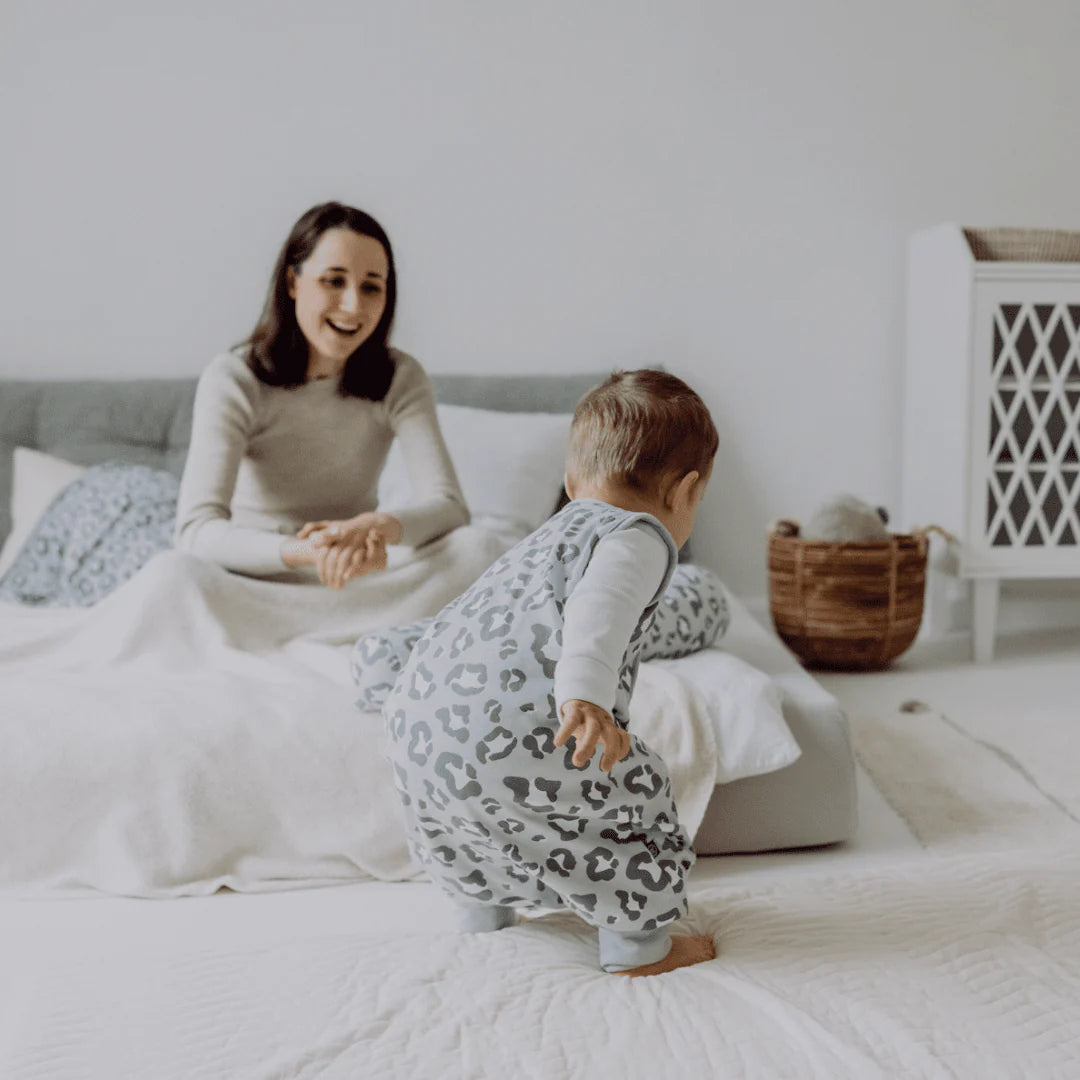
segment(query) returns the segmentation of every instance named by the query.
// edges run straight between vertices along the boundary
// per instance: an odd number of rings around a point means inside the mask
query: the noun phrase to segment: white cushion
[[[54,499],[71,483],[86,472],[87,468],[30,448],[16,447],[13,452],[11,503],[11,530],[0,552],[0,576],[10,567],[35,526]]]
[[[719,760],[716,781],[720,784],[775,771],[791,764],[800,757],[801,749],[791,732],[783,713],[783,696],[780,686],[771,677],[723,649],[712,647],[676,660],[649,661],[667,668],[693,683],[705,697],[715,733]]]
[[[500,517],[532,530],[548,518],[556,505],[563,480],[571,414],[508,412],[442,404],[436,407],[440,427],[473,518]],[[396,439],[379,482],[379,504],[388,509],[406,507],[413,498],[403,454]]]

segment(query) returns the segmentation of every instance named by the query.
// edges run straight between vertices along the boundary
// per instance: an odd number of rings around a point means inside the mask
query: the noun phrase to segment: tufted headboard
[[[10,531],[10,508],[12,453],[15,446],[30,447],[79,464],[97,464],[111,459],[163,468],[179,476],[183,468],[189,439],[195,378],[159,380],[32,381],[0,380],[0,544]],[[571,412],[580,397],[604,378],[604,374],[568,375],[431,375],[439,402],[512,412]]]

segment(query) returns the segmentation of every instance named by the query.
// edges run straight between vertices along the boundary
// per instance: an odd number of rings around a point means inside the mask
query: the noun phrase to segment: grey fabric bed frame
[[[851,839],[855,828],[855,773],[846,719],[834,699],[789,660],[780,648],[742,657],[775,675],[784,687],[786,720],[803,753],[798,761],[782,770],[717,787],[694,843],[700,854],[750,852],[824,845]],[[164,468],[179,477],[189,442],[195,379],[170,380],[50,381],[0,380],[0,544],[9,533],[12,453],[15,446],[30,447],[82,465],[118,460]],[[583,393],[603,378],[601,374],[565,376],[432,375],[436,394],[440,402],[506,411],[569,412]]]
[[[30,381],[0,380],[0,545],[10,530],[11,461],[14,446],[30,447],[79,464],[95,464],[111,459],[163,468],[180,477],[189,443],[195,379],[164,379],[160,380]],[[603,379],[604,374],[567,376],[531,376],[432,375],[437,400],[445,403],[514,412],[570,412],[582,394]]]

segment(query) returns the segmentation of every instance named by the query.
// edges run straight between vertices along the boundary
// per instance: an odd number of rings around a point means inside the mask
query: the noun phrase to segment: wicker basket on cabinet
[[[770,606],[777,634],[806,666],[846,670],[873,670],[885,667],[909,647],[917,635],[923,615],[928,542],[927,531],[893,535],[889,540],[878,542],[805,541],[799,537],[799,524],[783,519],[770,532],[768,554]]]

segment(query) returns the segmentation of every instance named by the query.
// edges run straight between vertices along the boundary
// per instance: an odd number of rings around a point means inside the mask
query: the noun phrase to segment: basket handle
[[[912,530],[912,535],[925,538],[934,533],[938,534],[948,542],[953,543],[958,542],[958,538],[947,530],[942,527],[935,524],[919,527]]]

